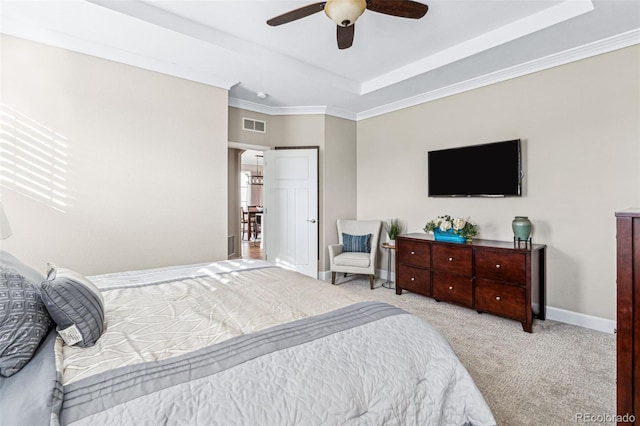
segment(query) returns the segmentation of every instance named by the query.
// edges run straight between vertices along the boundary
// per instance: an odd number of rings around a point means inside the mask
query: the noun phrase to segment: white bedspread
[[[57,347],[65,394],[59,422],[76,425],[147,425],[166,424],[210,425],[495,425],[495,420],[475,384],[442,335],[418,317],[386,304],[362,301],[337,286],[263,263],[225,262],[213,265],[200,265],[91,277],[104,290],[107,330],[92,348]]]
[[[143,362],[156,361],[187,353],[238,336],[254,332],[277,325],[331,311],[361,301],[339,288],[263,262],[247,262],[235,261],[111,275],[91,278],[102,289],[105,302],[107,332],[91,347],[63,346],[63,384],[116,368]],[[182,279],[187,275],[195,278]]]

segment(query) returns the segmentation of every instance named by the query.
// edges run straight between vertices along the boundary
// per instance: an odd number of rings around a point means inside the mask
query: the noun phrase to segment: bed
[[[228,261],[86,277],[98,290],[104,306],[103,328],[92,345],[65,344],[55,327],[49,330],[28,363],[12,376],[0,378],[0,425],[139,425],[148,424],[237,425],[493,425],[496,421],[478,389],[444,337],[426,322],[390,304],[360,300],[346,290],[261,261]],[[43,300],[53,284],[50,271],[42,286]],[[46,304],[53,317],[55,309]]]

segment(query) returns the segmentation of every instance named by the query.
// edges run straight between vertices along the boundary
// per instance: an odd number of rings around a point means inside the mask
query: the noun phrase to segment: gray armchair
[[[339,244],[328,245],[329,252],[330,268],[332,275],[332,284],[336,285],[336,273],[340,272],[345,274],[349,273],[356,274],[365,274],[369,276],[370,286],[372,290],[375,276],[375,267],[382,222],[377,220],[362,220],[364,221],[339,219],[337,225]],[[352,236],[361,236],[370,234],[368,248],[369,246],[369,252],[357,251],[351,251],[355,247],[344,247],[343,233]],[[362,243],[362,238],[357,240]]]

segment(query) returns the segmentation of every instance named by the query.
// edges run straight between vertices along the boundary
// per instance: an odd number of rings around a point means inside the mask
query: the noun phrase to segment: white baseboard
[[[585,314],[575,312],[553,307],[547,306],[546,311],[546,318],[552,320],[595,330],[607,333],[613,334],[616,328],[616,321]]]
[[[546,318],[555,321],[578,326],[612,334],[616,331],[616,321],[585,314],[575,312],[553,307],[547,305],[546,312]],[[318,274],[320,280],[329,280],[331,276],[331,271],[323,271]],[[376,276],[381,279],[386,279],[387,275],[387,271],[378,269],[376,272]],[[395,282],[395,273],[392,272],[391,277],[392,281]],[[537,311],[537,306],[534,306],[534,311]]]

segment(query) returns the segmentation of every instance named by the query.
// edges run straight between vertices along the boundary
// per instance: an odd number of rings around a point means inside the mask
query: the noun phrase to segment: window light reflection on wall
[[[0,103],[0,186],[7,188],[36,200],[43,202],[56,209],[64,212],[68,205],[68,190],[67,186],[68,164],[68,147],[67,138],[5,104]]]

